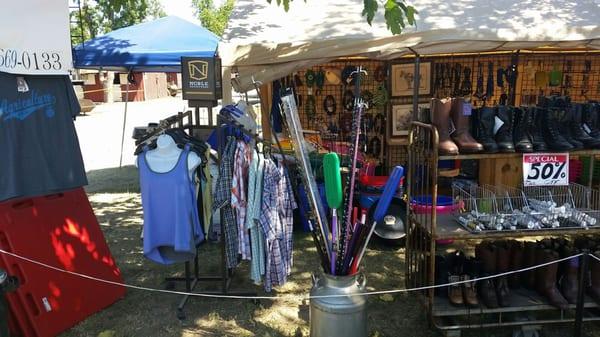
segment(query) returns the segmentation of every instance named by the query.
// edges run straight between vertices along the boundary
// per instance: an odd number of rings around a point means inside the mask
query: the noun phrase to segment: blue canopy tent
[[[181,72],[181,57],[185,56],[196,57],[210,57],[216,55],[219,38],[214,34],[203,27],[174,16],[168,16],[150,22],[146,22],[116,30],[85,42],[73,48],[74,69],[93,69],[109,71],[132,72]],[[126,90],[126,97],[119,167],[122,167],[122,158],[127,111],[129,88],[129,81]]]
[[[73,51],[74,67],[78,69],[97,69],[113,71],[163,72],[180,72],[180,58],[184,56],[207,57],[215,55],[219,40],[217,36],[203,27],[174,16],[168,16],[150,22],[146,22],[116,30],[85,42],[74,47]]]

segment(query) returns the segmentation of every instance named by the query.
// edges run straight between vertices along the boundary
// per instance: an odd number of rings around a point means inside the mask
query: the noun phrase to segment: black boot
[[[543,112],[543,121],[542,130],[545,142],[551,150],[560,151],[567,151],[575,149],[563,136],[560,131],[560,123],[559,119],[558,110],[554,109],[550,109]]]
[[[548,150],[548,146],[546,144],[544,140],[542,131],[543,119],[544,110],[535,107],[530,109],[530,113],[534,116],[530,119],[531,123],[529,125],[529,133],[531,138],[534,151],[539,152],[543,152]]]
[[[584,144],[585,148],[600,148],[600,139],[592,137],[588,134],[584,128],[582,118],[583,104],[574,104],[571,108],[571,116],[570,125],[571,133],[576,140]]]
[[[600,104],[596,103],[590,103],[582,105],[582,115],[583,127],[586,132],[592,137],[596,139],[600,139],[600,128],[598,124],[598,115],[600,112]]]
[[[513,140],[513,112],[510,107],[504,106],[496,106],[496,116],[503,123],[496,133],[495,138],[497,144],[500,152],[515,152]]]
[[[528,130],[529,125],[531,124],[532,116],[531,112],[526,108],[515,108],[514,112],[514,124],[513,139],[516,152],[526,153],[533,152],[533,145],[529,137]]]
[[[572,145],[574,150],[579,150],[584,148],[584,144],[581,142],[575,139],[571,129],[572,118],[572,114],[571,109],[567,108],[562,108],[558,110],[560,124],[559,122],[559,129],[564,138],[568,142]]]
[[[495,119],[494,109],[490,107],[483,107],[479,109],[473,110],[473,119],[475,135],[476,140],[484,146],[484,152],[489,153],[494,153],[498,152],[498,146],[495,141],[493,135]]]

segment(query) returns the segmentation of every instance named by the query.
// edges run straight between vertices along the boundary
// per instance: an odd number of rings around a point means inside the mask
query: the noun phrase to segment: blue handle
[[[384,187],[383,193],[378,203],[374,213],[374,221],[378,222],[382,220],[386,214],[388,208],[396,192],[397,187],[400,182],[404,172],[403,166],[396,166],[393,170]]]

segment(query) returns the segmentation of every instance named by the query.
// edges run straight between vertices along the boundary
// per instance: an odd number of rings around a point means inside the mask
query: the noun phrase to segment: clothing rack
[[[201,276],[199,272],[199,263],[198,256],[199,246],[196,247],[196,255],[193,261],[193,271],[191,261],[184,262],[184,277],[168,277],[164,279],[167,283],[166,288],[174,288],[174,282],[185,282],[185,291],[192,294],[200,282],[210,282],[221,281],[221,289],[216,291],[208,291],[194,292],[200,294],[230,295],[241,296],[254,296],[257,292],[247,291],[231,291],[230,287],[233,270],[228,269],[226,264],[225,241],[223,237],[220,241],[221,248],[220,267],[221,271],[220,275],[209,275]],[[159,122],[159,126],[149,134],[136,142],[136,145],[151,141],[168,129],[175,127],[187,129],[190,134],[195,127],[192,122],[192,111],[188,110],[187,112],[180,112],[176,115],[171,116]],[[190,295],[183,295],[177,307],[177,318],[183,321],[186,317],[184,310]],[[221,233],[224,233],[224,227],[221,214]],[[221,149],[219,149],[219,158],[221,158]],[[187,123],[183,122],[187,117]]]

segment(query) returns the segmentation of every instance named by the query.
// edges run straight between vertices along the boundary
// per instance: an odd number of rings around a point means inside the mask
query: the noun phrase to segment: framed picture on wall
[[[388,142],[391,144],[405,144],[407,141],[407,137],[408,135],[413,114],[413,104],[401,104],[399,105],[392,105],[390,115],[390,127],[389,138]],[[419,109],[429,107],[430,104],[419,104]]]
[[[393,64],[391,67],[391,97],[408,96],[412,96],[413,94],[415,80],[414,71],[415,67],[413,63],[405,63],[401,64]],[[420,68],[419,95],[424,96],[431,95],[431,80],[432,76],[431,69],[431,62],[420,63]]]

